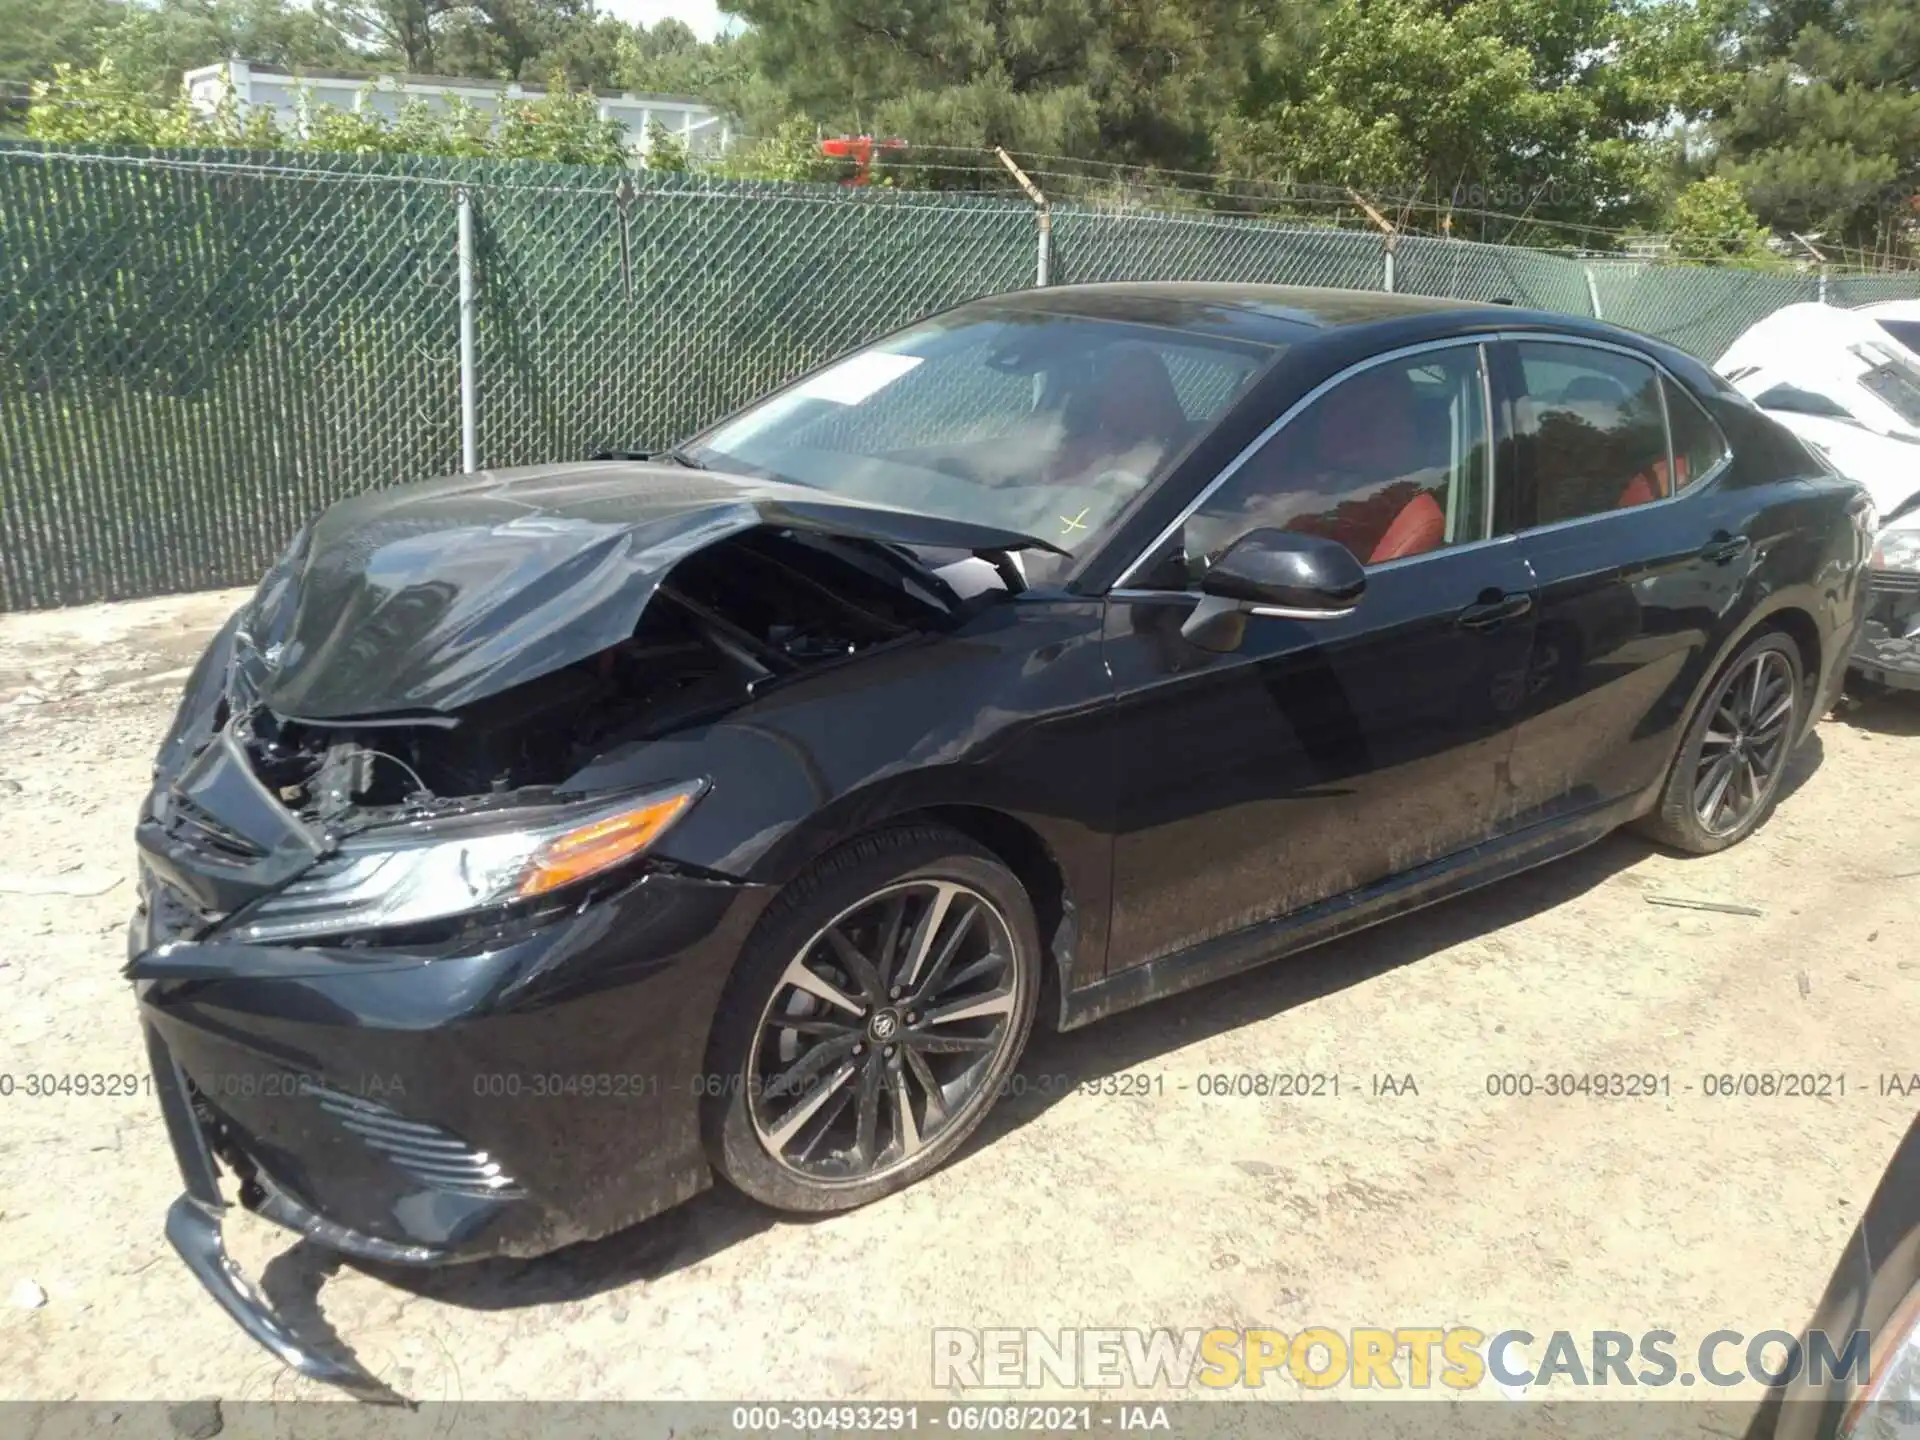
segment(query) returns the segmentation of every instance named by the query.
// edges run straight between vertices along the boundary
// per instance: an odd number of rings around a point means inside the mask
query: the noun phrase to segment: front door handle
[[[1698,552],[1701,559],[1723,564],[1743,554],[1750,546],[1750,538],[1744,535],[1732,536],[1723,531],[1718,533]]]
[[[1504,592],[1482,600],[1463,609],[1457,617],[1457,623],[1464,628],[1479,630],[1489,630],[1528,613],[1533,605],[1530,592]]]

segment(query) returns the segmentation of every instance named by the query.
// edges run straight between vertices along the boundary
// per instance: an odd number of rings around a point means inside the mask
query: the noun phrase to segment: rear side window
[[[1515,345],[1525,391],[1515,409],[1515,427],[1522,471],[1531,481],[1535,509],[1533,525],[1549,525],[1646,503],[1673,493],[1661,376],[1651,364],[1613,352],[1548,342],[1520,342]]]
[[[1666,401],[1672,456],[1671,478],[1673,491],[1684,489],[1716,468],[1729,452],[1728,444],[1718,427],[1694,398],[1669,378],[1662,376]]]

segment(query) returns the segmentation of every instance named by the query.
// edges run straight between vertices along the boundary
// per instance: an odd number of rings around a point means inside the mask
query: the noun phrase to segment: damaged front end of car
[[[246,1332],[303,1373],[370,1398],[395,1398],[335,1344],[301,1338],[225,1258],[223,1168],[247,1208],[324,1246],[373,1262],[415,1264],[544,1252],[638,1222],[710,1183],[697,1127],[706,1020],[769,887],[673,858],[664,841],[714,787],[752,781],[701,766],[701,728],[778,689],[891,648],[927,643],[1022,587],[1020,535],[924,514],[848,503],[797,487],[622,462],[455,478],[346,501],[316,519],[209,647],[190,679],[137,824],[142,896],[128,944],[156,1085],[186,1190],[168,1217],[169,1240]],[[686,763],[669,776],[610,761],[671,737]]]
[[[1873,686],[1920,693],[1920,496],[1919,492],[1891,512],[1877,534],[1869,569],[1869,605],[1851,661],[1854,672]]]

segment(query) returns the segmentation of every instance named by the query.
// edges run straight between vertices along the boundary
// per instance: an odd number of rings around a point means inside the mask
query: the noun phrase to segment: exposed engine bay
[[[583,659],[448,713],[424,712],[311,723],[281,717],[263,703],[246,710],[240,726],[254,772],[301,819],[327,827],[352,814],[378,818],[464,807],[474,798],[555,785],[614,745],[653,738],[719,715],[786,678],[950,626],[974,608],[1023,585],[1019,569],[1003,554],[988,562],[962,553],[946,569],[967,579],[958,587],[904,546],[760,527],[687,556],[659,583],[630,637]],[[985,586],[970,567],[988,568]]]

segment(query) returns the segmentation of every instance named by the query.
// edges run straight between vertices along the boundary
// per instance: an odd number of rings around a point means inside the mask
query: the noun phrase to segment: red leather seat
[[[1636,476],[1621,493],[1615,508],[1628,508],[1673,494],[1668,484],[1668,466],[1666,460],[1656,460],[1648,471]],[[1678,457],[1673,468],[1683,486],[1688,472],[1685,457]]]
[[[1616,503],[1616,508],[1627,508],[1649,502],[1657,497],[1652,480],[1647,474],[1643,473],[1636,476],[1621,493]]]
[[[1443,543],[1445,534],[1445,511],[1431,493],[1423,491],[1403,506],[1369,556],[1368,563],[1374,564],[1418,554],[1437,548]]]
[[[1358,482],[1369,489],[1419,470],[1418,434],[1412,385],[1404,369],[1386,367],[1365,373],[1333,391],[1322,401],[1316,423],[1315,450],[1320,472]],[[1382,532],[1380,506],[1350,490],[1347,503],[1339,504],[1315,530],[1337,540],[1369,564],[1437,547],[1444,540],[1444,512],[1431,495],[1423,493],[1401,507]]]

